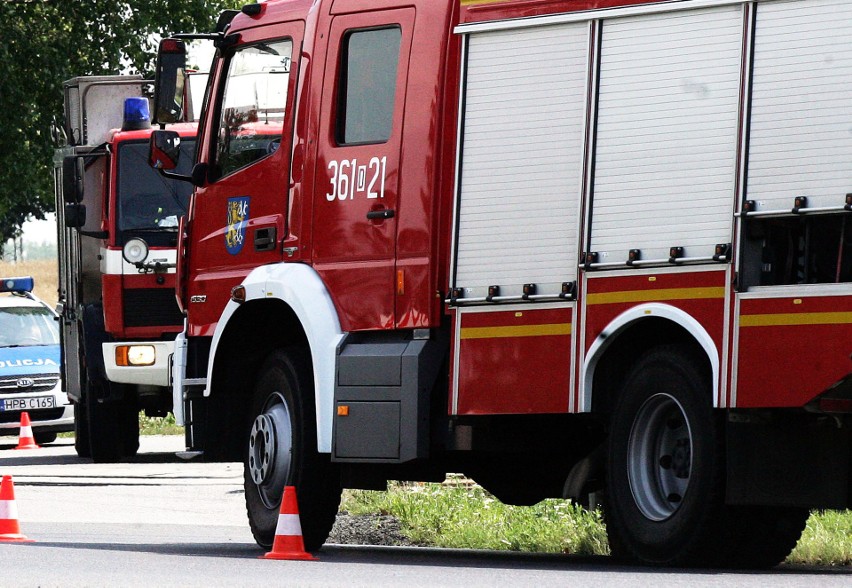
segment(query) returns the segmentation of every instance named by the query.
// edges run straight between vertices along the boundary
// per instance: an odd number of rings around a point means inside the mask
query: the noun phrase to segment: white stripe
[[[295,536],[301,536],[301,529],[299,515],[295,514],[279,514],[276,530],[276,535]]]
[[[17,519],[18,515],[15,501],[5,500],[0,500],[0,520],[11,519]]]
[[[20,427],[20,432],[19,437],[32,438],[33,434],[31,425],[28,426]]]

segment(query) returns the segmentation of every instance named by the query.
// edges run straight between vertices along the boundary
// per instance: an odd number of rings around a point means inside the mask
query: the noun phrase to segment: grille
[[[35,374],[37,375],[14,376],[8,376],[0,377],[0,395],[5,394],[14,394],[38,392],[49,391],[53,389],[59,380],[58,374]],[[33,381],[35,385],[28,387],[19,387],[17,382],[21,379],[29,379]]]
[[[33,409],[27,411],[31,421],[36,422],[54,420],[61,418],[64,412],[64,407],[59,407],[45,410]],[[0,423],[5,423],[20,422],[22,411],[6,411],[0,413]]]
[[[126,327],[165,326],[179,326],[183,324],[183,316],[178,308],[174,290],[170,288],[126,289],[123,294],[124,312],[124,323]]]

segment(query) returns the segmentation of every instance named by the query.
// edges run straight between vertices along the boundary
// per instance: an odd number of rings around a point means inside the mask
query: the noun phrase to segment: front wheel
[[[90,382],[87,388],[88,393],[85,404],[90,452],[89,456],[97,463],[111,463],[120,461],[122,457],[135,455],[139,446],[138,410],[135,404],[127,399],[107,401],[98,401],[98,386],[107,386],[114,385],[107,382],[95,383]]]
[[[333,525],[339,504],[341,492],[339,481],[328,455],[318,453],[316,446],[316,424],[312,376],[307,358],[299,350],[273,352],[263,364],[254,392],[253,407],[244,463],[244,483],[247,512],[251,529],[257,543],[267,549],[273,544],[284,486],[296,486],[301,525],[305,547],[309,551],[319,549],[325,541]]]
[[[91,449],[89,437],[89,428],[87,410],[85,405],[78,402],[73,403],[75,426],[75,449],[78,456],[82,458],[91,458]]]

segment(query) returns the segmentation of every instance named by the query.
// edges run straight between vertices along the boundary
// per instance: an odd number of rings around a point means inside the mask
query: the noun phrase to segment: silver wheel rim
[[[262,411],[256,418],[252,426],[249,442],[249,473],[266,508],[276,508],[280,503],[284,488],[289,478],[292,459],[292,431],[289,408],[281,394],[277,392],[270,395]]]
[[[661,393],[650,397],[642,406],[635,417],[628,442],[627,467],[631,492],[636,505],[645,517],[654,521],[662,521],[670,517],[679,509],[687,490],[691,475],[692,434],[684,409],[674,397]]]

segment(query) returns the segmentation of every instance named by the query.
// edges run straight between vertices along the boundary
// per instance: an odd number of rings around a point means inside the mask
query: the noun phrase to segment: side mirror
[[[70,204],[66,204],[64,208],[64,223],[67,228],[80,228],[84,226],[86,221],[86,206],[78,203],[72,203]]]
[[[82,201],[83,197],[83,180],[82,159],[75,156],[68,156],[63,159],[62,166],[62,182],[63,198],[66,203],[78,203]]]
[[[183,121],[183,112],[186,77],[186,61],[187,55],[185,43],[179,39],[168,38],[161,40],[159,47],[156,68],[156,72],[154,108],[155,109],[153,122],[157,124],[168,124]]]
[[[156,130],[152,132],[149,141],[149,165],[154,168],[160,170],[173,170],[177,167],[180,156],[180,145],[181,139],[177,132],[168,130]]]

